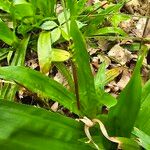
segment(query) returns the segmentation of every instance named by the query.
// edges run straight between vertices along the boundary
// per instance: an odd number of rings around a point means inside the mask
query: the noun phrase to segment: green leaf
[[[100,89],[98,88],[103,89],[104,89],[105,83],[106,73],[105,75],[106,69],[105,70],[106,65],[105,62],[104,64],[103,62],[100,66],[96,75],[94,78],[95,86],[96,89]]]
[[[30,35],[26,36],[22,41],[21,40],[16,50],[13,58],[11,59],[13,59],[11,63],[12,67],[13,65],[16,66],[23,66],[24,64],[26,54],[28,43],[29,43]]]
[[[59,49],[54,49],[53,47],[52,52],[52,56],[51,61],[56,62],[60,62],[68,60],[70,57],[70,53],[67,51]]]
[[[43,17],[50,17],[55,15],[55,12],[56,0],[43,0],[45,1],[41,0],[30,0],[32,4],[32,7],[36,10],[34,11],[38,11],[38,14],[40,11],[40,15]]]
[[[81,149],[84,150],[93,150],[86,144],[78,141],[78,139],[83,138],[84,138],[84,132],[82,124],[70,118],[65,117],[56,113],[55,113],[38,108],[23,105],[6,101],[0,101],[0,114],[1,112],[0,119],[0,143],[1,149],[5,149],[10,150],[14,149],[17,150],[30,150],[28,149],[40,150],[42,149],[47,150],[51,149],[52,150],[66,150],[71,148],[73,150]]]
[[[110,108],[116,105],[117,103],[117,102],[116,98],[115,98],[108,93],[107,93],[102,89],[98,89],[96,90],[97,94],[98,98],[99,98],[99,102],[104,105],[108,108]]]
[[[108,7],[105,9],[101,9],[98,11],[98,15],[95,16],[97,17],[93,17],[89,18],[89,25],[87,26],[85,34],[88,36],[92,35],[94,31],[95,32],[96,32],[101,24],[104,22],[105,18],[108,18],[108,15],[111,15],[115,13],[118,13],[121,8],[123,5],[123,3],[121,2],[119,3],[118,3],[112,6]]]
[[[9,48],[1,48],[0,51],[0,60],[2,60],[6,58],[9,52],[9,51],[13,50]]]
[[[46,30],[50,30],[58,26],[54,21],[47,21],[43,23],[40,27],[41,29]]]
[[[77,3],[77,0],[66,0],[66,8],[70,10],[70,14],[72,18],[73,17],[76,15],[77,15],[77,11],[76,7]]]
[[[67,18],[67,22],[68,21],[70,17],[70,14],[67,10],[66,13],[66,19],[65,16],[65,12],[64,11],[62,12],[58,15],[58,20],[60,25],[64,24],[66,21]]]
[[[47,74],[49,71],[51,63],[52,52],[51,43],[51,39],[50,32],[41,32],[39,36],[38,43],[38,58],[39,62],[40,70],[42,73]]]
[[[5,0],[0,0],[0,9],[9,13],[10,12],[10,8],[11,4],[9,1],[10,0],[7,0],[3,1]]]
[[[15,1],[13,5],[12,4],[11,13],[15,18],[16,19],[20,20],[25,19],[24,22],[27,23],[33,22],[33,18],[31,18],[35,15],[34,14],[33,8],[31,4],[25,1]]]
[[[18,46],[18,47],[14,53],[11,58],[12,58],[11,66],[15,66],[13,65],[19,66],[23,66],[24,64],[25,57],[28,44],[30,37],[31,36],[28,36],[26,37],[21,41],[20,42]],[[13,85],[8,83],[5,83],[1,90],[1,93],[0,98],[10,100],[10,101],[15,99],[15,96],[18,89],[18,85],[14,84]]]
[[[57,28],[51,31],[51,42],[54,43],[58,40],[59,40],[59,39],[61,35],[61,29],[59,28]]]
[[[137,141],[139,144],[140,145],[144,148],[148,150],[150,149],[150,136],[145,133],[137,128],[134,128],[133,132],[132,133],[136,136],[138,137]]]
[[[105,66],[106,68],[106,64],[104,63],[103,63],[98,70],[98,71],[94,79],[95,84],[96,92],[99,98],[99,100],[101,103],[102,104],[108,107],[109,108],[110,108],[115,105],[116,105],[117,101],[116,98],[115,98],[108,93],[105,92],[104,87],[109,80],[110,82],[110,79],[114,79],[115,76],[116,78],[116,70],[110,70],[106,71]]]
[[[136,125],[135,125],[136,127],[150,136],[150,110],[149,105],[150,107],[150,79],[145,85],[143,89],[142,98],[142,102],[138,116],[136,121]]]
[[[14,34],[2,20],[0,18],[0,39],[9,45],[13,45],[17,40],[17,39]]]
[[[135,140],[130,138],[129,140],[129,138],[119,137],[114,138],[119,141],[120,141],[119,149],[126,150],[140,150],[140,146],[138,144]]]
[[[76,21],[72,20],[71,23],[71,35],[73,39],[74,45],[74,52],[73,56],[74,62],[76,67],[78,84],[79,90],[79,97],[81,106],[81,110],[83,113],[83,114],[88,116],[89,117],[93,117],[95,116],[97,112],[97,108],[99,104],[98,100],[96,96],[95,86],[94,84],[94,80],[90,66],[90,62],[88,53],[86,47],[85,42],[80,31],[79,30]]]
[[[142,104],[150,94],[150,79],[149,79],[144,86],[142,90]]]
[[[104,89],[104,86],[110,82],[111,81],[115,79],[113,78],[115,78],[120,74],[122,69],[119,67],[114,68],[106,71],[105,66],[106,68],[106,64],[104,62],[100,67],[94,79],[95,83],[96,90],[97,89],[101,88],[99,89]]]
[[[76,6],[77,12],[79,15],[83,10],[86,4],[87,0],[80,0],[80,2],[79,0],[77,4],[76,2]]]
[[[71,111],[77,114],[79,114],[79,113],[76,107],[76,102],[74,94],[70,92],[60,84],[57,82],[44,75],[39,72],[25,67],[16,66],[12,66],[10,67],[1,67],[0,70],[0,78],[5,78],[3,79],[11,80],[25,87],[29,90],[33,92],[33,93],[37,93],[37,95],[43,98],[49,98],[55,101],[57,101],[62,105],[67,108]]]
[[[106,74],[106,75],[105,82],[104,80],[105,85],[112,81],[113,80],[122,72],[122,68],[120,67],[116,67],[114,68],[113,68],[109,70],[107,70],[105,74]]]
[[[132,130],[140,108],[142,88],[140,70],[143,60],[144,55],[140,56],[135,68],[132,76],[129,82],[122,92],[120,94],[118,98],[118,102],[117,105],[116,105],[110,109],[109,113],[109,117],[108,121],[109,123],[109,127],[110,135],[113,136],[118,136],[129,137],[131,136],[131,132]]]
[[[119,24],[120,23],[123,21],[130,19],[130,16],[125,14],[119,14],[111,16],[111,24],[115,27],[117,27]]]
[[[96,31],[92,31],[94,32],[90,34],[93,35],[99,35],[112,34],[118,34],[123,36],[127,36],[127,35],[121,28],[115,27],[105,27],[103,28],[97,29]]]

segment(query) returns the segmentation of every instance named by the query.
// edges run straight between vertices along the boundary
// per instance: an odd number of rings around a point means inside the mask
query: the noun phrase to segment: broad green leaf
[[[40,27],[41,29],[46,30],[50,30],[58,26],[54,21],[47,21],[43,23]]]
[[[2,20],[0,18],[0,39],[6,43],[6,44],[11,45],[13,45],[16,41],[17,43],[17,39],[14,34]]]
[[[115,27],[105,27],[103,28],[97,29],[96,31],[92,31],[94,32],[90,34],[93,35],[99,35],[112,34],[118,34],[123,36],[127,36],[127,35],[121,28]]]
[[[82,110],[83,114],[88,116],[89,117],[93,117],[95,116],[97,112],[97,108],[99,104],[98,100],[96,96],[95,86],[94,84],[94,80],[90,66],[90,62],[88,53],[86,47],[84,39],[81,33],[78,28],[77,24],[73,19],[71,22],[71,34],[74,44],[74,50],[73,59],[76,67],[78,84],[79,90],[79,97],[81,108],[81,112]]]
[[[25,87],[29,90],[35,93],[37,93],[37,95],[43,98],[49,98],[55,101],[57,101],[62,105],[67,108],[71,111],[78,114],[79,113],[76,107],[76,102],[74,94],[70,92],[60,84],[57,82],[44,75],[39,72],[25,67],[17,66],[12,66],[10,67],[1,67],[0,70],[0,78],[3,78],[7,80],[11,80]]]
[[[58,40],[59,40],[59,39],[61,35],[61,29],[59,27],[51,31],[51,42],[54,43]]]
[[[67,51],[59,49],[54,49],[53,47],[52,52],[52,56],[51,61],[56,62],[60,62],[68,60],[70,57],[70,53]]]
[[[9,1],[10,0],[0,0],[0,9],[9,13],[10,12],[10,8],[11,4]]]
[[[131,132],[132,130],[140,108],[141,98],[142,89],[141,80],[140,70],[143,60],[143,56],[144,55],[140,56],[137,63],[132,76],[129,82],[122,92],[120,94],[118,98],[118,104],[111,108],[108,115],[109,115],[109,119],[108,120],[109,126],[108,128],[111,136],[118,136],[129,137],[131,136]]]
[[[1,100],[0,103],[0,143],[1,149],[5,149],[10,150],[14,149],[17,150],[39,150],[43,149],[46,150],[52,149],[50,150],[71,150],[69,149],[75,150],[79,149],[86,150],[93,150],[86,144],[78,141],[78,139],[83,138],[85,137],[83,128],[82,124],[70,118],[65,117],[59,114],[55,113],[42,109],[24,105]]]
[[[145,133],[137,128],[134,128],[133,132],[132,133],[136,136],[138,137],[137,141],[139,144],[140,145],[147,150],[149,150],[150,148],[150,136]]]
[[[52,52],[51,43],[51,39],[50,32],[41,32],[38,39],[38,58],[39,62],[40,70],[42,73],[47,74],[49,71],[51,63]]]

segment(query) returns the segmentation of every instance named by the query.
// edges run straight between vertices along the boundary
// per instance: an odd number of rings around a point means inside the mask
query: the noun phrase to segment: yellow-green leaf
[[[71,55],[70,54],[69,52],[64,50],[58,49],[52,49],[52,56],[51,61],[58,62],[65,61],[69,59]]]
[[[49,71],[51,63],[52,50],[51,45],[50,32],[41,32],[39,36],[38,43],[38,58],[39,62],[40,70],[42,73],[47,74]]]

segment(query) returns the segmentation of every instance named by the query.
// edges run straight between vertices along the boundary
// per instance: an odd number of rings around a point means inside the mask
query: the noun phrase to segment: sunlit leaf
[[[49,72],[50,67],[51,63],[52,52],[51,43],[51,39],[50,32],[41,32],[39,36],[38,43],[38,58],[41,72],[45,74]]]
[[[43,23],[40,27],[41,29],[46,30],[50,30],[58,26],[54,21],[47,21]]]
[[[54,43],[58,40],[59,40],[60,36],[61,36],[61,32],[60,28],[57,28],[51,31],[51,42]]]
[[[66,22],[66,19],[67,19],[67,22],[68,21],[70,17],[70,13],[68,11],[67,13],[67,17],[68,18],[65,18],[65,17],[65,12],[64,11],[62,12],[58,15],[58,20],[60,25],[64,24]]]
[[[70,53],[64,50],[58,49],[52,49],[52,56],[51,61],[58,62],[65,61],[69,59],[70,57]]]
[[[120,73],[121,73],[122,69],[121,67],[117,67],[112,69],[111,69],[107,71],[106,71],[105,75],[106,73],[105,84],[105,85],[116,78]]]

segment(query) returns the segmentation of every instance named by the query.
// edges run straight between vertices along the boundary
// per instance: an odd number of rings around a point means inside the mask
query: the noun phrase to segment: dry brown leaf
[[[129,61],[131,60],[132,56],[131,52],[126,49],[122,48],[119,44],[117,44],[108,52],[108,56],[114,60],[115,61],[122,65],[124,65]]]
[[[122,76],[118,83],[117,82],[117,86],[118,86],[120,90],[124,89],[128,82],[129,82],[131,75],[127,69],[124,69],[122,75]]]

